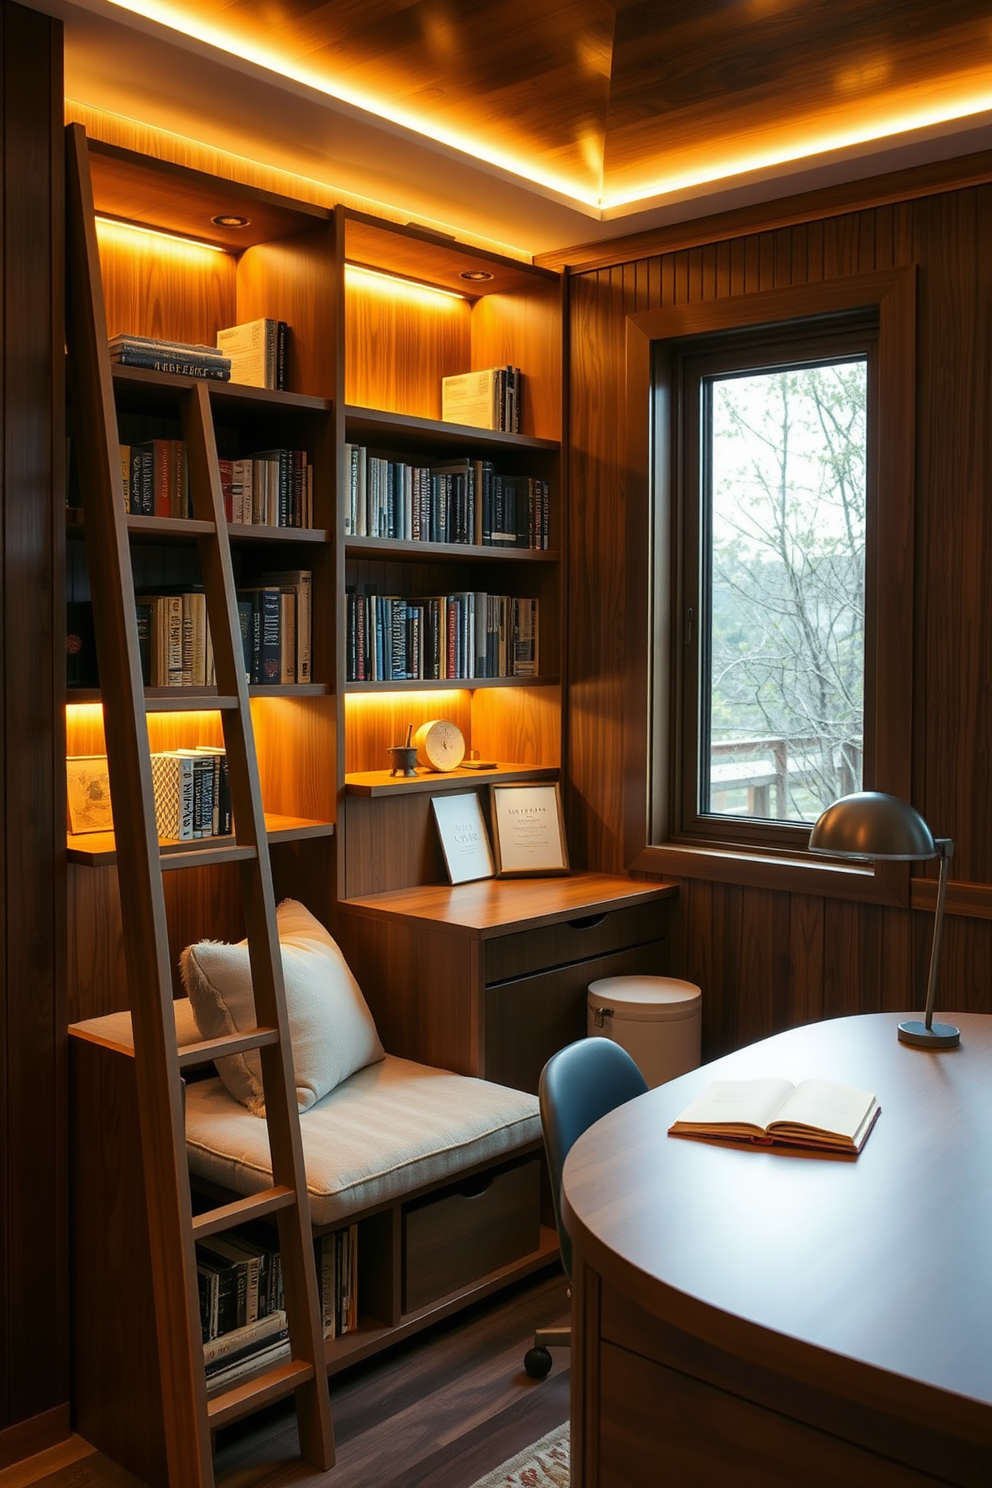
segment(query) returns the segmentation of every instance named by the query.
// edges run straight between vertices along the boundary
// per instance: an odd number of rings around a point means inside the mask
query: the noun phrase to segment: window
[[[677,727],[676,831],[704,837],[803,846],[810,826],[829,802],[862,785],[865,715],[866,540],[869,515],[869,385],[875,374],[875,329],[858,325],[830,335],[796,327],[780,345],[729,341],[675,353],[675,371],[680,390],[672,436],[682,474],[676,497],[684,538],[676,553],[671,589],[683,593],[679,694],[672,712]]]
[[[630,868],[797,889],[805,876],[809,890],[900,903],[908,891],[908,874],[892,865],[830,865],[807,855],[809,828],[825,804],[852,789],[871,788],[911,796],[912,558],[915,273],[904,269],[637,314],[628,318],[628,591],[626,750],[626,858]]]

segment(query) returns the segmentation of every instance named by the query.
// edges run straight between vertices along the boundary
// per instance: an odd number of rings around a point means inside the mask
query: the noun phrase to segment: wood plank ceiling
[[[707,179],[968,113],[992,106],[992,6],[984,0],[624,0],[390,0],[169,0],[171,24],[209,25],[213,39],[233,50],[248,47],[276,70],[303,69],[324,88],[490,159],[497,158],[531,179],[550,182],[589,204],[608,206],[649,197],[676,184]]]

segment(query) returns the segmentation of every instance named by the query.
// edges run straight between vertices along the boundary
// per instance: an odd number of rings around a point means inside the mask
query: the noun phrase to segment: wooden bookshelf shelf
[[[163,393],[174,394],[187,391],[199,381],[206,383],[211,401],[222,413],[226,408],[247,411],[256,408],[269,412],[304,412],[327,413],[333,408],[330,400],[305,394],[257,387],[211,379],[202,379],[145,368],[114,364],[111,369],[115,388],[123,390],[130,406],[135,406],[133,392],[141,402],[143,393],[158,405]]]
[[[348,694],[376,693],[449,691],[458,690],[473,691],[498,688],[542,687],[559,686],[558,676],[544,676],[532,677],[510,676],[511,677],[425,679],[373,682],[347,682],[345,689]]]
[[[395,539],[347,536],[345,540],[345,552],[348,557],[376,559],[400,558],[425,562],[445,561],[452,562],[518,562],[557,565],[561,559],[558,551],[506,546],[426,542]]]
[[[345,776],[346,791],[350,794],[370,797],[387,796],[423,791],[433,793],[462,790],[472,786],[498,780],[538,781],[558,779],[559,771],[556,767],[536,767],[500,762],[494,769],[484,771],[461,767],[453,771],[442,773],[422,771],[415,777],[392,776],[388,770],[353,773]]]
[[[254,849],[239,846],[234,836],[206,838],[180,842],[159,838],[164,868],[180,866],[201,866],[249,860],[254,856]],[[67,833],[67,861],[86,867],[102,867],[117,864],[116,840],[113,831],[75,835]],[[331,837],[334,833],[334,824],[266,813],[265,822],[270,845]]]
[[[440,447],[449,447],[496,456],[528,451],[555,454],[561,450],[559,441],[517,433],[502,432],[349,404],[344,409],[348,441],[374,445],[377,440],[399,445],[411,451],[422,449],[435,451]]]

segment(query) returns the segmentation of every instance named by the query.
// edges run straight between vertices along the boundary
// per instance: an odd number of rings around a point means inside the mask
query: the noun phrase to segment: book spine
[[[122,347],[110,359],[118,364],[202,379],[229,381],[231,376],[230,364],[225,365],[226,359],[210,359]]]

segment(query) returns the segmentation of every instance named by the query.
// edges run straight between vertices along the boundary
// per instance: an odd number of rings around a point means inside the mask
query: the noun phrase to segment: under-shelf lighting
[[[376,289],[393,297],[405,297],[420,301],[440,297],[445,300],[465,301],[467,296],[459,292],[396,276],[351,263],[345,265],[346,281],[368,289]]]
[[[215,253],[224,254],[230,252],[227,248],[206,241],[122,221],[96,213],[95,219],[98,231],[102,235],[139,235],[143,237],[149,237],[189,250],[205,250]]]

